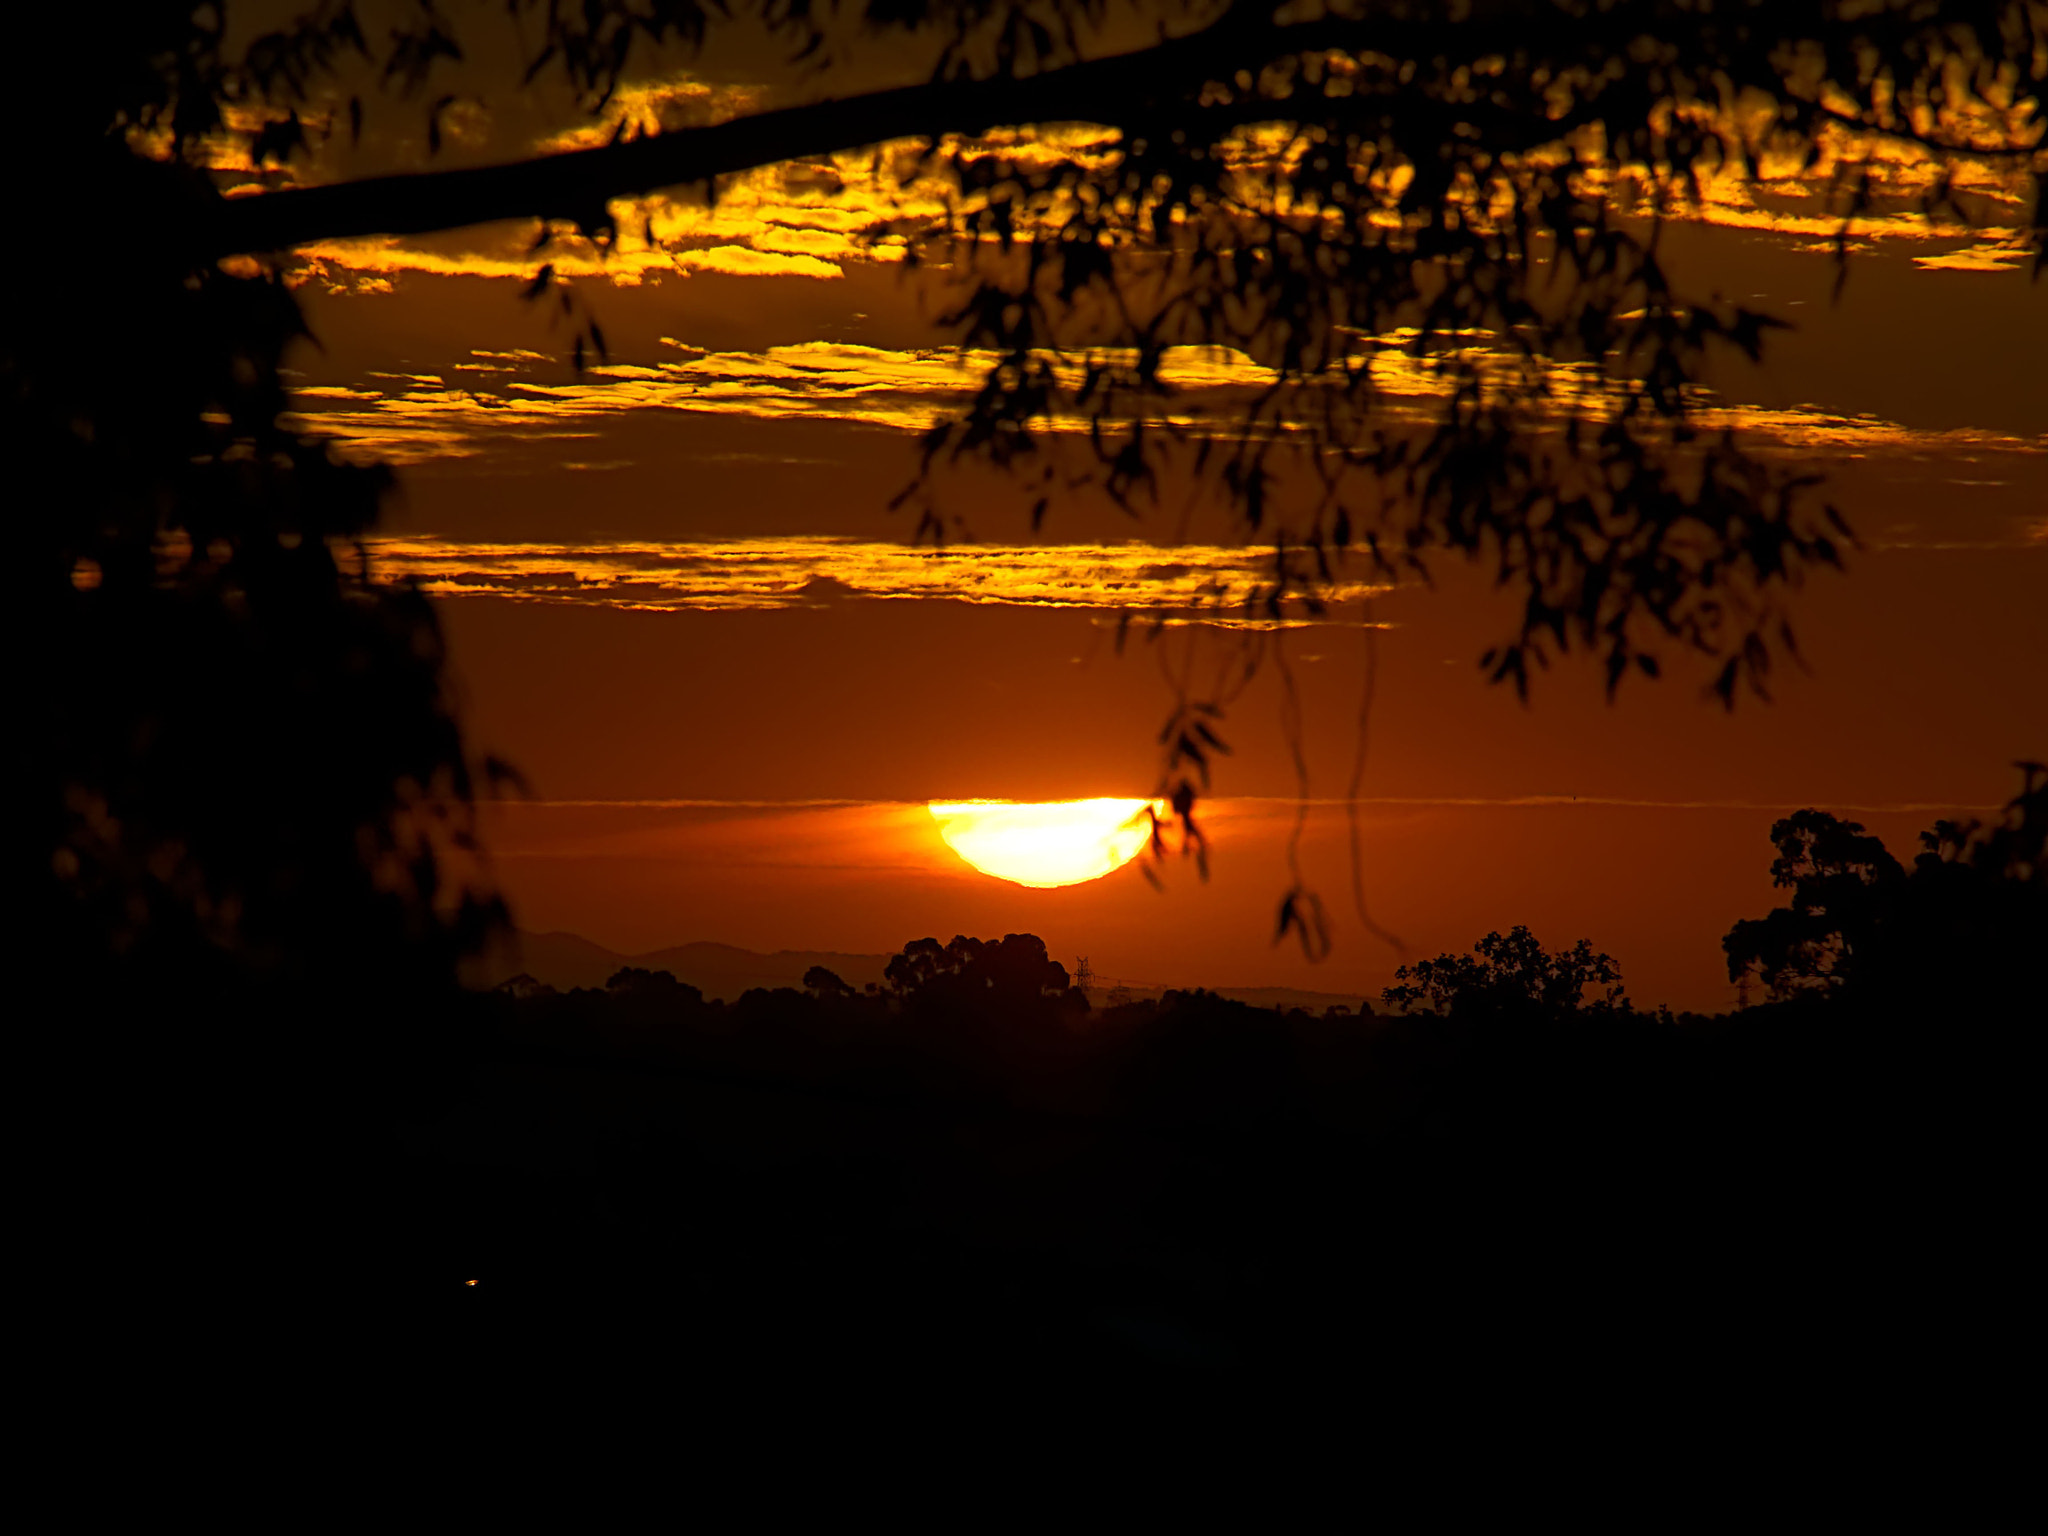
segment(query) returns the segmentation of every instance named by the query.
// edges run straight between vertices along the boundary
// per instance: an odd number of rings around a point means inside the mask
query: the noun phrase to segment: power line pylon
[[[1072,985],[1085,993],[1091,989],[1095,980],[1088,957],[1078,957]]]

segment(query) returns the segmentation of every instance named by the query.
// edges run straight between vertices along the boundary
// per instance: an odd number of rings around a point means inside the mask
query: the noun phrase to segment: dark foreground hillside
[[[1548,952],[1523,929],[1403,969],[1380,1014],[1267,1010],[1197,991],[1095,1010],[1031,935],[909,944],[870,989],[814,965],[799,988],[755,989],[726,1004],[645,966],[564,993],[524,978],[483,994],[333,977],[270,990],[206,975],[51,1004],[30,1121],[57,1170],[30,1187],[51,1219],[31,1262],[59,1298],[77,1381],[227,1381],[252,1401],[352,1401],[341,1382],[427,1435],[508,1412],[556,1425],[602,1407],[652,1432],[680,1407],[914,1397],[943,1414],[1050,1403],[1061,1424],[1214,1423],[1310,1410],[1330,1425],[1397,1422],[1456,1447],[1478,1415],[1581,1438],[1702,1432],[1786,1448],[1847,1436],[1916,1456],[1936,1433],[2003,1456],[2021,1421],[1997,1408],[2018,1378],[2033,1297],[2045,905],[2038,804],[2027,802],[2024,848],[1939,834],[1909,872],[1852,824],[1805,812],[1773,828],[1789,905],[1729,933],[1730,976],[1755,977],[1771,1000],[1720,1018],[1639,1012],[1589,944]]]
[[[1812,1002],[1708,1019],[1635,1014],[1324,1018],[1264,1011],[1197,993],[1092,1013],[1057,995],[753,993],[728,1007],[644,975],[604,991],[450,998],[429,1028],[436,1052],[334,1051],[263,1087],[221,1144],[123,1162],[116,1200],[171,1213],[134,1251],[178,1256],[151,1300],[195,1308],[226,1335],[258,1316],[284,1351],[323,1348],[322,1315],[389,1319],[468,1382],[620,1370],[759,1382],[918,1378],[978,1391],[1198,1393],[1331,1388],[1396,1398],[1482,1375],[1503,1392],[1615,1372],[1644,1384],[1769,1369],[1830,1391],[1925,1379],[1997,1350],[2023,1286],[2038,1021],[1988,992],[1951,1008]]]

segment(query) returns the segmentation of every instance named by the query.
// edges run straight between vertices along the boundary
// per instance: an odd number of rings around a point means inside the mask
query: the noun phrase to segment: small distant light
[[[84,591],[97,589],[102,583],[103,577],[102,570],[98,562],[89,557],[82,557],[75,563],[71,576],[71,582],[76,590]]]
[[[477,1286],[479,1282],[477,1279],[472,1278],[465,1281],[465,1285],[472,1287]]]

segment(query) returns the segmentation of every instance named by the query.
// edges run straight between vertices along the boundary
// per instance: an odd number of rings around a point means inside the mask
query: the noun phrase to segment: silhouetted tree
[[[2013,887],[2039,889],[2048,886],[2048,766],[2032,760],[2015,763],[2022,776],[2022,788],[2006,806],[1997,822],[1988,824],[1976,819],[1941,819],[1919,837],[1924,851],[1915,858],[1916,872],[1963,866]]]
[[[1909,872],[1861,825],[1810,807],[1774,824],[1770,835],[1780,854],[1771,867],[1775,884],[1793,892],[1791,903],[1760,918],[1739,920],[1722,940],[1731,981],[1759,978],[1773,1000],[1861,991],[1866,1001],[1910,998],[1919,1006],[1941,997],[1996,1002],[2011,998],[2048,948],[2048,870],[2044,870],[2043,844],[2048,835],[2048,771],[2039,763],[2022,762],[2022,787],[1996,823],[1942,819],[1919,837],[1923,849]]]
[[[1404,1353],[1418,1382],[1459,1369],[1452,1396],[1526,1358],[1569,1369],[1686,1365],[1683,1394],[1726,1355],[1749,1392],[1792,1353],[1860,1394],[1859,1360],[1887,1387],[1910,1375],[1916,1350],[1947,1360],[1961,1328],[1990,1349],[2033,1313],[2020,1212],[2031,1194],[2044,774],[2030,768],[2026,791],[1992,828],[1962,826],[1906,878],[1945,912],[2031,914],[2033,946],[2008,945],[2008,974],[2031,982],[2032,1012],[1979,1013],[1983,992],[1891,1000],[1891,983],[1860,980],[1896,951],[1886,942],[1862,951],[1853,979],[1812,1006],[1701,1021],[1623,1012],[1611,962],[1582,944],[1553,954],[1517,931],[1410,970],[1446,1010],[1359,1027],[1187,990],[1125,1006],[1086,1031],[1066,1028],[1049,1000],[1004,1008],[989,987],[952,987],[998,944],[906,945],[926,983],[911,997],[861,1002],[857,1029],[795,989],[762,989],[673,1018],[643,1013],[616,990],[491,999],[490,1046],[508,1070],[482,1074],[450,1127],[464,1151],[420,1204],[422,1242],[394,1265],[410,1287],[471,1276],[521,1301],[511,1372],[530,1383],[534,1347],[554,1323],[579,1357],[686,1362],[698,1381],[723,1356],[749,1381],[774,1361],[781,1382],[846,1361],[899,1376],[922,1357],[956,1371],[963,1338],[1007,1361],[999,1389],[1010,1395],[1035,1362],[1055,1404],[1096,1383],[1184,1385],[1187,1356],[1252,1401],[1326,1380],[1334,1362],[1386,1384]],[[1175,1351],[1132,1354],[1110,1335],[1166,1333]],[[492,1328],[479,1352],[503,1361],[503,1332]]]
[[[1517,925],[1505,937],[1495,930],[1476,942],[1473,955],[1449,953],[1398,967],[1396,985],[1382,991],[1383,1002],[1405,1012],[1467,1017],[1534,1011],[1549,1015],[1574,1014],[1603,1015],[1630,1010],[1618,966],[1609,955],[1592,951],[1589,940],[1581,939],[1569,949],[1550,952],[1525,927]]]
[[[472,775],[443,685],[442,637],[423,596],[369,582],[350,545],[375,524],[389,473],[349,465],[287,425],[282,352],[305,334],[297,303],[274,273],[213,259],[200,237],[222,198],[181,153],[219,125],[224,103],[241,92],[222,56],[219,8],[130,4],[92,14],[44,7],[8,19],[8,46],[25,79],[0,99],[7,136],[47,146],[10,172],[10,205],[38,211],[38,237],[0,248],[0,286],[11,298],[0,332],[0,447],[12,485],[19,547],[4,580],[24,657],[5,754],[26,799],[13,876],[33,953],[76,994],[118,985],[293,985],[307,997],[357,1000],[386,988],[452,986],[456,964],[502,917],[473,849]],[[127,132],[162,128],[169,158],[142,152]]]
[[[888,985],[906,998],[943,997],[949,1004],[983,998],[995,1001],[1032,1001],[1062,996],[1070,989],[1066,968],[1050,958],[1044,942],[1033,934],[1010,934],[995,942],[958,935],[945,946],[930,938],[913,941],[889,962],[884,975]]]
[[[1758,356],[1770,316],[1671,284],[1650,215],[1687,204],[1709,171],[1752,170],[1764,149],[1815,156],[1825,128],[1854,130],[1830,196],[1844,218],[1891,194],[1872,171],[1901,146],[1940,167],[1919,204],[1969,215],[1950,170],[1967,164],[2004,180],[2037,235],[2034,88],[2048,70],[2048,19],[2033,0],[1851,5],[1830,0],[1439,0],[1301,8],[1266,0],[1117,7],[1104,0],[754,0],[511,0],[535,26],[522,78],[553,72],[600,108],[659,45],[692,47],[728,25],[766,28],[829,90],[864,49],[922,48],[931,68],[913,83],[661,132],[625,123],[609,145],[488,168],[390,176],[227,199],[198,167],[225,142],[261,162],[291,156],[316,130],[315,97],[354,67],[423,99],[437,141],[436,61],[461,57],[467,20],[505,7],[418,5],[372,38],[349,0],[327,0],[235,51],[224,2],[32,7],[8,21],[11,56],[63,89],[6,94],[11,141],[39,146],[18,168],[13,201],[45,232],[0,254],[11,310],[0,360],[11,473],[65,491],[28,519],[15,608],[43,645],[12,750],[32,790],[25,884],[65,955],[96,969],[181,943],[305,975],[367,954],[432,953],[440,973],[495,917],[485,880],[447,873],[469,830],[470,771],[441,693],[439,642],[425,604],[350,573],[331,551],[372,528],[384,483],[283,427],[279,352],[300,326],[277,264],[305,242],[529,217],[609,246],[618,198],[907,137],[953,192],[944,214],[908,229],[910,258],[947,269],[959,285],[948,323],[988,364],[972,403],[926,436],[922,463],[994,462],[1040,492],[1091,482],[1126,504],[1151,494],[1181,428],[1163,426],[1170,348],[1228,346],[1269,372],[1195,427],[1196,459],[1276,558],[1247,605],[1264,618],[1319,595],[1348,550],[1372,573],[1415,570],[1436,550],[1484,561],[1518,594],[1520,619],[1483,661],[1517,688],[1554,651],[1595,650],[1613,686],[1668,642],[1715,658],[1720,696],[1765,684],[1788,586],[1841,558],[1842,520],[1811,503],[1812,475],[1696,427],[1697,380],[1716,349]],[[1411,357],[1444,386],[1434,421],[1406,427],[1383,411],[1375,359]],[[992,129],[1079,122],[1105,129],[1103,144],[981,136]],[[1188,819],[1199,763],[1173,758],[1172,801]],[[358,98],[325,131],[361,123]]]
[[[682,982],[670,971],[628,966],[616,971],[607,981],[605,990],[614,996],[660,1003],[687,1004],[695,1005],[702,1002],[703,994],[699,988]]]
[[[958,967],[948,952],[949,946],[942,945],[934,937],[910,941],[885,967],[884,979],[887,986],[901,996],[917,992],[941,975],[952,974]],[[956,936],[955,945],[964,942]]]
[[[2030,109],[2010,104],[2011,82],[2041,79],[2047,21],[2024,0],[1940,7],[1629,0],[1594,8],[1564,0],[1335,5],[1304,14],[1266,0],[1157,6],[1150,44],[1119,53],[1098,28],[1148,11],[1089,0],[895,0],[832,11],[771,3],[733,8],[596,0],[573,25],[552,5],[532,69],[558,68],[596,104],[611,95],[647,41],[694,41],[733,19],[765,26],[831,68],[870,44],[923,39],[938,69],[926,82],[697,127],[623,134],[613,145],[506,166],[290,191],[223,204],[205,237],[218,252],[275,251],[314,238],[424,230],[517,216],[564,219],[601,242],[617,237],[609,200],[786,160],[910,137],[934,145],[923,163],[958,189],[948,214],[915,234],[969,276],[952,316],[963,342],[997,358],[969,412],[930,434],[925,461],[973,455],[1025,470],[1049,488],[1045,428],[1076,413],[1094,423],[1087,476],[1124,499],[1155,483],[1164,352],[1175,345],[1229,345],[1277,371],[1249,406],[1216,423],[1224,487],[1255,531],[1279,514],[1277,467],[1327,465],[1309,518],[1276,525],[1283,555],[1255,607],[1314,591],[1332,555],[1363,539],[1382,568],[1408,567],[1433,547],[1487,557],[1530,598],[1520,630],[1487,658],[1496,676],[1526,684],[1529,663],[1576,642],[1604,653],[1611,681],[1635,664],[1654,672],[1653,635],[1727,657],[1720,690],[1761,681],[1779,631],[1775,591],[1807,564],[1834,564],[1837,532],[1803,505],[1811,477],[1687,429],[1700,364],[1718,345],[1757,355],[1768,316],[1668,285],[1654,237],[1626,218],[1684,205],[1702,174],[1816,146],[1822,130],[1851,124],[1875,143],[1988,166],[2031,185]],[[1371,361],[1389,346],[1425,359],[1456,386],[1435,432],[1405,439],[1384,430]],[[1571,386],[1607,396],[1598,427],[1536,433],[1532,408],[1555,396],[1554,364],[1583,365]],[[974,137],[993,127],[1073,122],[1112,129],[1113,150],[1012,149]],[[384,46],[391,61],[424,78],[455,24],[437,13]],[[1876,147],[1836,193],[1842,214],[1869,206]],[[1763,101],[1775,107],[1767,139],[1741,120]],[[1598,190],[1613,171],[1642,199]],[[2011,122],[2010,141],[1986,142],[1987,124]],[[1395,511],[1381,494],[1391,478],[1407,493]]]
[[[1894,900],[1905,873],[1878,838],[1866,834],[1862,825],[1810,808],[1774,823],[1770,836],[1779,853],[1770,868],[1775,886],[1794,891],[1791,906],[1776,908],[1764,919],[1739,921],[1723,939],[1730,979],[1739,983],[1753,976],[1761,980],[1772,1000],[1784,1000],[1803,993],[1824,992],[1842,984],[1871,943],[1882,915]]]
[[[1895,994],[1907,1006],[1977,1009],[1990,1028],[2026,1027],[2048,997],[2043,978],[2048,961],[2048,765],[2019,762],[2023,785],[1995,822],[1942,820],[1919,838],[1923,847],[1903,885],[1881,945],[1864,972],[1873,995]]]
[[[821,965],[817,965],[808,969],[802,979],[802,987],[828,1000],[852,995],[853,989],[833,971]]]

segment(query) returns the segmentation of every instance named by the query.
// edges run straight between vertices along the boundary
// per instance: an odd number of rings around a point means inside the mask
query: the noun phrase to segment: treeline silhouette
[[[856,990],[820,966],[793,987],[715,1003],[666,972],[624,968],[604,987],[559,992],[524,977],[462,1003],[456,1063],[346,1243],[370,1292],[431,1297],[450,1335],[493,1360],[571,1322],[578,1344],[749,1372],[926,1371],[986,1381],[1288,1387],[1354,1369],[1413,1384],[1483,1364],[1488,1372],[1722,1373],[1764,1360],[1830,1386],[1937,1368],[1948,1350],[1984,1346],[2020,1280],[2047,896],[2043,771],[2029,765],[2025,789],[1994,827],[1938,826],[1914,870],[1892,875],[1860,828],[1808,810],[1773,828],[1803,947],[1768,951],[1773,999],[1717,1017],[1635,1009],[1612,960],[1583,942],[1549,951],[1524,928],[1410,967],[1359,1012],[1258,1009],[1199,989],[1095,1009],[1033,935],[907,944],[879,986]],[[1731,969],[1751,965],[1776,915],[1730,934]],[[1846,847],[1857,892],[1888,891],[1875,918],[1831,885]]]
[[[1477,1380],[1525,1413],[1560,1380],[1625,1394],[1743,1389],[1742,1372],[1767,1372],[1793,1395],[1745,1411],[1790,1412],[1800,1389],[1875,1402],[2000,1347],[2024,1299],[2047,887],[2048,775],[2029,765],[2024,791],[1993,826],[1939,826],[1910,873],[1854,825],[1806,810],[1772,828],[1796,925],[1774,914],[1730,933],[1730,973],[1762,967],[1771,997],[1717,1017],[1635,1008],[1613,960],[1582,941],[1550,950],[1525,927],[1410,966],[1357,1012],[1261,1009],[1198,989],[1097,1008],[1032,934],[911,942],[869,988],[814,966],[803,985],[713,1001],[666,971],[626,966],[603,987],[559,991],[522,976],[489,992],[390,995],[366,1018],[353,990],[222,1002],[206,1027],[130,1019],[111,1067],[99,1193],[78,1224],[153,1258],[140,1303],[125,1265],[78,1280],[129,1325],[218,1348],[251,1328],[293,1360],[343,1318],[398,1318],[379,1335],[445,1372],[451,1403],[484,1412],[497,1391],[629,1375],[710,1383],[915,1381],[940,1391],[1144,1399],[1162,1413],[1340,1385],[1379,1412],[1439,1414]]]

